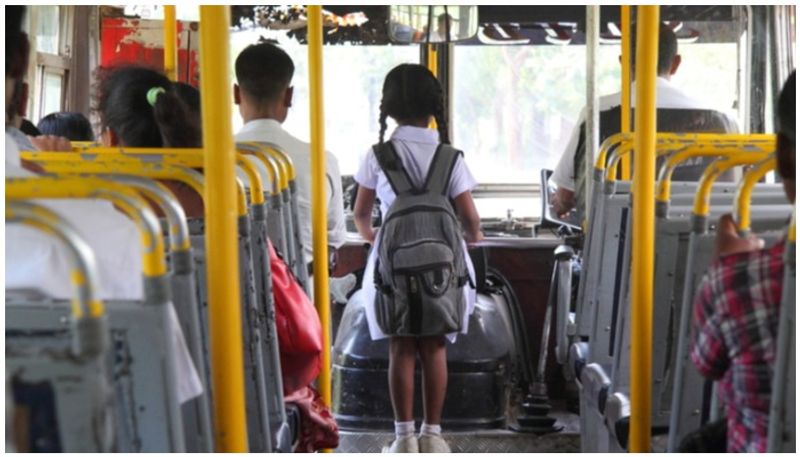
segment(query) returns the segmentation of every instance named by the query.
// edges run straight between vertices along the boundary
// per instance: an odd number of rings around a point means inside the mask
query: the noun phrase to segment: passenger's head
[[[279,47],[270,43],[264,42],[248,46],[240,53],[235,62],[235,70],[237,82],[234,86],[234,98],[236,103],[240,108],[240,112],[245,121],[260,118],[274,119],[280,122],[284,122],[292,103],[293,89],[290,84],[294,73],[294,64],[288,54]]]
[[[659,29],[659,41],[657,71],[659,76],[669,79],[677,70],[681,62],[681,57],[678,53],[677,37],[673,30],[669,27],[662,24]],[[635,25],[631,27],[631,53],[632,65],[631,72],[635,74],[636,38],[637,29]]]
[[[26,35],[22,30],[22,24],[25,13],[25,6],[13,6],[5,6],[5,65],[6,69],[5,76],[5,107],[7,111],[12,100],[16,83],[21,80],[27,68],[28,63],[29,43]]]
[[[449,14],[443,13],[437,17],[437,31],[443,39],[446,36],[447,28],[452,32],[454,24],[453,23],[453,18]]]
[[[796,141],[796,71],[793,71],[785,83],[781,91],[777,105],[778,118],[777,135],[777,154],[778,172],[782,179],[787,196],[793,204],[795,200],[795,177],[796,171],[795,167]]]
[[[37,126],[41,134],[65,137],[71,141],[94,141],[94,135],[90,121],[82,113],[76,112],[58,112],[49,114],[41,119]]]
[[[172,82],[163,74],[148,68],[129,66],[109,70],[100,76],[95,95],[95,109],[99,115],[101,127],[101,141],[107,145],[118,145],[132,147],[200,147],[202,143],[200,125],[179,95]]]
[[[441,85],[432,73],[424,66],[417,64],[402,64],[397,66],[388,73],[384,81],[380,111],[380,143],[384,141],[387,116],[391,117],[400,125],[426,125],[431,117],[435,118],[440,136],[440,142],[449,143],[448,131],[445,116],[445,96]]]
[[[6,123],[18,128],[20,128],[26,115],[29,92],[28,84],[21,79],[14,80],[13,88],[11,97],[6,107]]]

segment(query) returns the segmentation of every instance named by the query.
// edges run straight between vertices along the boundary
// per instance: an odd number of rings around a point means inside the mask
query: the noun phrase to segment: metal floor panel
[[[454,453],[519,453],[542,452],[580,452],[580,436],[578,430],[578,415],[559,411],[553,411],[550,416],[557,418],[557,424],[564,427],[560,432],[541,435],[526,433],[518,433],[507,430],[494,430],[467,432],[444,432],[443,435]],[[380,453],[383,447],[389,444],[394,439],[394,434],[390,432],[340,430],[340,438],[339,447],[333,452],[342,453]]]

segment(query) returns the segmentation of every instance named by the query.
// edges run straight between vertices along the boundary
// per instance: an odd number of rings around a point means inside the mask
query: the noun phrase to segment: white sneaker
[[[421,435],[418,440],[419,442],[419,452],[424,453],[451,453],[451,449],[445,440],[441,436],[431,435]]]
[[[391,444],[391,445],[382,449],[383,453],[419,453],[419,446],[418,442],[417,437],[412,435],[412,436],[403,437],[395,439]]]

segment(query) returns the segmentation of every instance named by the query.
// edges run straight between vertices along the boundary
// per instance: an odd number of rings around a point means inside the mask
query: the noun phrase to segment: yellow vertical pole
[[[240,288],[238,265],[235,156],[231,119],[232,98],[229,66],[220,64],[230,62],[229,37],[230,15],[229,6],[200,6],[201,94],[205,175],[206,181],[205,201],[206,239],[211,364],[216,432],[216,449],[220,452],[248,452],[245,412],[243,340],[241,331]]]
[[[631,36],[630,5],[621,5],[621,12],[621,86],[621,133],[629,133],[631,130],[630,114],[631,100],[630,90],[631,86]],[[621,160],[621,180],[630,180],[630,154],[625,154]]]
[[[326,173],[324,134],[324,124],[322,40],[322,11],[320,5],[313,6],[309,5],[307,10],[308,20],[308,47],[311,141],[311,165],[312,217],[314,266],[314,298],[322,326],[323,338],[322,367],[319,379],[319,386],[323,400],[327,407],[331,405],[330,311],[328,263]]]
[[[163,33],[164,69],[166,76],[172,81],[178,81],[177,60],[177,34],[176,5],[164,5]]]
[[[655,191],[656,91],[659,15],[659,6],[638,6],[636,60],[636,102],[634,143],[636,153],[632,188],[633,210],[633,229],[631,271],[631,301],[630,305],[632,338],[631,345],[631,411],[629,448],[630,452],[648,452],[650,448],[651,426],[652,356],[652,308],[653,286]]]
[[[427,67],[431,72],[434,76],[438,78],[438,50],[434,44],[427,44]],[[436,120],[432,118],[429,123],[429,129],[437,129],[437,125]]]

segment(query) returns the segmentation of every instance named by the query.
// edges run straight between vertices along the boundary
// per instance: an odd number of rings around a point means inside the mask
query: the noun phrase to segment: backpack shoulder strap
[[[406,193],[411,192],[415,189],[391,141],[386,142],[373,145],[373,151],[380,167],[386,176],[396,196]]]
[[[464,153],[452,147],[451,145],[442,143],[438,146],[431,163],[426,179],[424,189],[429,192],[448,196],[448,192],[450,179],[458,157]]]

